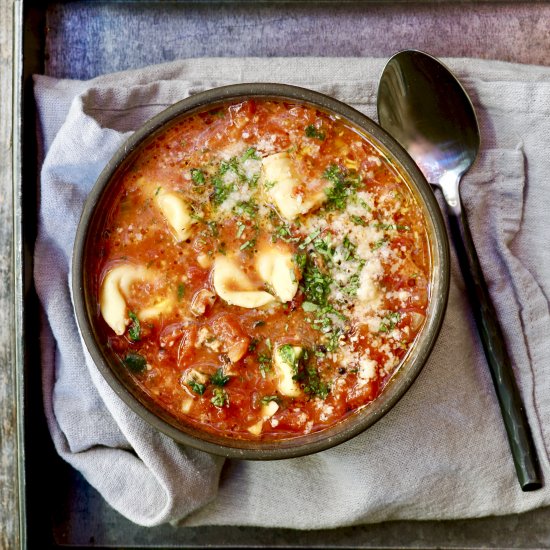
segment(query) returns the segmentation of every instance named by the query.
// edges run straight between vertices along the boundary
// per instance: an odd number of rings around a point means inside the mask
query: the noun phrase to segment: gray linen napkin
[[[234,82],[275,81],[306,86],[337,97],[374,118],[377,81],[383,66],[383,60],[314,58],[274,59],[200,59],[179,62],[78,82],[37,76],[35,88],[44,157],[40,188],[39,232],[35,253],[35,283],[44,311],[41,345],[45,411],[57,452],[84,475],[115,509],[136,523],[149,526],[179,519],[184,525],[223,524],[271,526],[310,529],[398,519],[460,518],[519,512],[550,503],[550,488],[527,494],[520,492],[493,388],[457,268],[454,262],[449,305],[442,332],[431,357],[415,384],[387,416],[360,436],[333,449],[307,457],[270,463],[224,460],[178,445],[148,426],[131,412],[105,383],[84,348],[76,326],[69,287],[70,258],[75,230],[86,195],[114,151],[139,125],[171,103],[205,89]],[[546,478],[550,484],[550,317],[547,298],[550,294],[550,263],[548,218],[550,157],[546,149],[550,132],[550,69],[484,61],[447,59],[471,94],[480,118],[483,146],[479,160],[463,182],[463,193],[478,251],[504,330]]]

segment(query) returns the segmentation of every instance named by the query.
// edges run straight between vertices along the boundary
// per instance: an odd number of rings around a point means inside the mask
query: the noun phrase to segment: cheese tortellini
[[[217,294],[230,305],[235,305],[246,308],[255,308],[264,306],[276,300],[272,295],[267,292],[255,289],[249,278],[233,259],[223,256],[219,256],[215,259],[213,271],[213,280],[214,288]]]
[[[143,266],[130,264],[121,264],[111,269],[106,275],[101,286],[99,299],[101,315],[109,327],[118,335],[123,335],[130,322],[126,298],[131,295],[133,284],[151,282],[155,280],[155,274]],[[157,317],[163,313],[167,313],[173,308],[173,300],[167,298],[152,305],[142,309],[136,314],[142,322]]]
[[[275,301],[276,297],[282,304],[291,301],[294,297],[298,289],[298,281],[296,276],[291,253],[270,247],[259,252],[255,264],[255,268],[258,275],[267,286],[270,292],[257,289],[248,276],[237,264],[235,259],[224,256],[217,257],[214,264],[213,277],[214,288],[217,294],[229,304],[247,308],[261,307]]]
[[[284,251],[274,248],[269,248],[259,252],[256,261],[256,268],[259,275],[279,299],[283,303],[291,301],[294,297],[298,289],[298,282],[295,271],[291,252]]]
[[[191,236],[191,231],[192,225],[197,222],[191,216],[191,211],[189,206],[182,196],[178,193],[174,192],[169,192],[159,189],[155,194],[154,202],[166,219],[172,230],[177,242],[183,242]]]
[[[305,197],[297,192],[300,185],[300,180],[296,174],[292,160],[288,152],[281,152],[263,158],[262,163],[264,182],[264,186],[269,197],[273,202],[283,217],[290,221],[294,220],[298,215],[306,213],[322,204],[326,199],[326,195],[322,190],[314,192],[309,192]]]

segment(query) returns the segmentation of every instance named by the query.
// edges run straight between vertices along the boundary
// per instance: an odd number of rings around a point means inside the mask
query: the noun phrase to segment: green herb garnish
[[[279,347],[277,351],[281,360],[288,365],[293,369],[294,373],[297,373],[298,369],[298,365],[299,357],[294,348],[290,344],[286,344]]]
[[[248,347],[248,351],[251,352],[253,352],[256,348],[259,342],[259,339],[257,338],[253,338],[250,342]]]
[[[270,403],[271,402],[275,402],[279,404],[281,402],[281,398],[279,396],[275,395],[266,395],[261,398],[260,401],[262,405],[266,405]]]
[[[219,176],[215,176],[212,180],[213,185],[214,189],[212,200],[215,205],[220,205],[226,200],[229,195],[234,189],[234,185],[231,183],[225,183],[223,179]]]
[[[373,251],[377,250],[386,244],[387,240],[387,238],[383,238],[372,244],[371,249]]]
[[[352,215],[351,218],[351,219],[355,225],[366,226],[367,224],[361,217],[356,215]]]
[[[297,381],[301,381],[303,385],[302,386],[304,393],[316,396],[324,400],[330,392],[330,386],[326,383],[322,381],[317,370],[312,366],[307,366],[296,378]]]
[[[219,234],[219,232],[217,224],[215,221],[207,221],[206,224],[210,231],[213,237],[217,237]]]
[[[325,139],[325,132],[317,128],[312,124],[308,125],[305,129],[305,135],[310,138],[318,139],[322,141]]]
[[[137,373],[143,372],[146,368],[147,363],[144,357],[138,353],[133,352],[129,352],[126,356],[123,361],[127,368],[129,368],[132,372]]]
[[[302,303],[302,309],[306,312],[310,312],[317,311],[319,308],[320,307],[316,304],[306,301]]]
[[[241,251],[249,248],[253,248],[254,247],[256,243],[256,239],[251,239],[242,244],[239,248]]]
[[[135,342],[140,340],[141,333],[141,329],[140,322],[138,318],[134,313],[130,311],[128,315],[131,321],[132,321],[128,329],[128,335],[131,340]]]
[[[246,228],[245,224],[241,223],[242,222],[237,222],[237,232],[236,236],[240,239],[243,233]]]
[[[231,377],[226,375],[224,375],[224,372],[222,368],[218,368],[215,373],[211,376],[211,383],[217,386],[224,386],[229,381]]]
[[[308,301],[320,305],[326,305],[332,281],[330,277],[322,272],[313,261],[308,258],[305,268],[303,271],[302,287]]]
[[[256,149],[253,147],[249,147],[242,156],[241,158],[241,162],[244,162],[249,159],[257,160],[261,160],[261,158],[257,153]]]
[[[185,286],[183,283],[179,283],[177,287],[177,297],[178,301],[181,301],[183,299],[185,292]]]
[[[391,331],[394,329],[401,319],[401,314],[398,312],[389,312],[384,318],[380,325],[378,331],[386,333]]]
[[[229,404],[229,397],[226,391],[216,386],[213,391],[213,396],[211,399],[211,403],[215,406],[220,408],[224,406]]]
[[[204,185],[206,182],[205,174],[204,173],[201,169],[194,168],[190,170],[192,181],[193,181],[195,185],[200,186]]]
[[[324,190],[327,197],[327,201],[324,206],[328,210],[345,210],[348,198],[354,194],[361,180],[357,174],[346,171],[335,165],[331,165],[324,172],[323,177],[332,183],[331,187]]]
[[[196,393],[199,395],[203,395],[206,389],[206,388],[205,384],[200,383],[193,379],[191,379],[187,381],[188,386]]]
[[[271,371],[271,366],[272,362],[271,355],[263,353],[257,356],[257,358],[259,365],[259,369],[263,379],[264,377],[265,379],[267,372]]]
[[[234,213],[240,216],[245,215],[253,219],[256,215],[258,210],[258,206],[253,199],[246,201],[242,201],[236,204],[233,208]]]

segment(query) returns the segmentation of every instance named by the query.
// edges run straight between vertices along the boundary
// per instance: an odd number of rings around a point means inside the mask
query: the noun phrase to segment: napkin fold
[[[55,446],[62,458],[78,469],[117,511],[138,524],[149,526],[171,521],[187,525],[221,524],[314,529],[398,519],[448,519],[520,512],[550,503],[550,487],[524,494],[519,488],[496,397],[454,256],[449,304],[442,331],[430,359],[411,389],[384,418],[364,433],[337,447],[311,456],[274,462],[228,461],[179,445],[152,428],[135,415],[106,384],[86,351],[77,328],[70,292],[70,263],[75,232],[84,201],[101,170],[124,140],[147,119],[180,99],[209,88],[230,83],[260,81],[284,82],[310,88],[334,96],[376,119],[376,90],[384,62],[376,59],[327,58],[197,59],[104,76],[86,82],[34,77],[43,159],[40,182],[39,228],[35,251],[35,283],[42,307],[41,350],[45,413]],[[550,69],[479,60],[451,59],[447,61],[470,93],[480,119],[483,146],[477,162],[462,182],[462,193],[482,266],[503,327],[547,483],[550,479],[550,311],[550,254],[547,209],[550,197],[548,139],[550,132]]]

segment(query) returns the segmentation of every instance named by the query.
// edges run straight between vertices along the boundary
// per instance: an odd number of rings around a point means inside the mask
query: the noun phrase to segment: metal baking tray
[[[21,541],[23,548],[38,549],[69,547],[90,548],[202,548],[207,547],[230,548],[511,548],[550,548],[550,507],[519,515],[457,521],[395,522],[319,531],[302,531],[240,527],[174,527],[170,525],[148,528],[134,525],[111,509],[81,475],[61,460],[56,454],[47,429],[42,407],[39,347],[40,311],[32,280],[32,254],[37,228],[37,187],[39,148],[36,138],[36,123],[31,74],[38,73],[69,78],[88,78],[104,73],[187,57],[226,55],[276,55],[280,46],[261,43],[261,25],[273,24],[290,9],[329,18],[336,5],[351,18],[368,4],[357,2],[222,2],[215,6],[205,2],[114,1],[46,2],[17,0],[15,4],[15,53],[14,157],[15,161],[14,196],[15,201],[16,349],[18,391]],[[313,38],[293,45],[287,55],[388,55],[396,51],[396,44],[387,44],[386,51],[362,50],[342,40],[320,46]],[[241,40],[229,42],[206,33],[208,18],[219,19],[236,13],[247,26],[247,34]],[[152,32],[160,20],[204,40],[193,45],[160,42],[166,33]],[[131,48],[123,49],[124,36],[131,35],[137,24],[146,29],[145,43],[159,45],[142,53]],[[122,55],[103,55],[107,45]],[[296,29],[288,28],[282,32],[289,38]],[[143,20],[151,20],[151,27],[143,26]],[[380,5],[367,3],[380,11]]]

